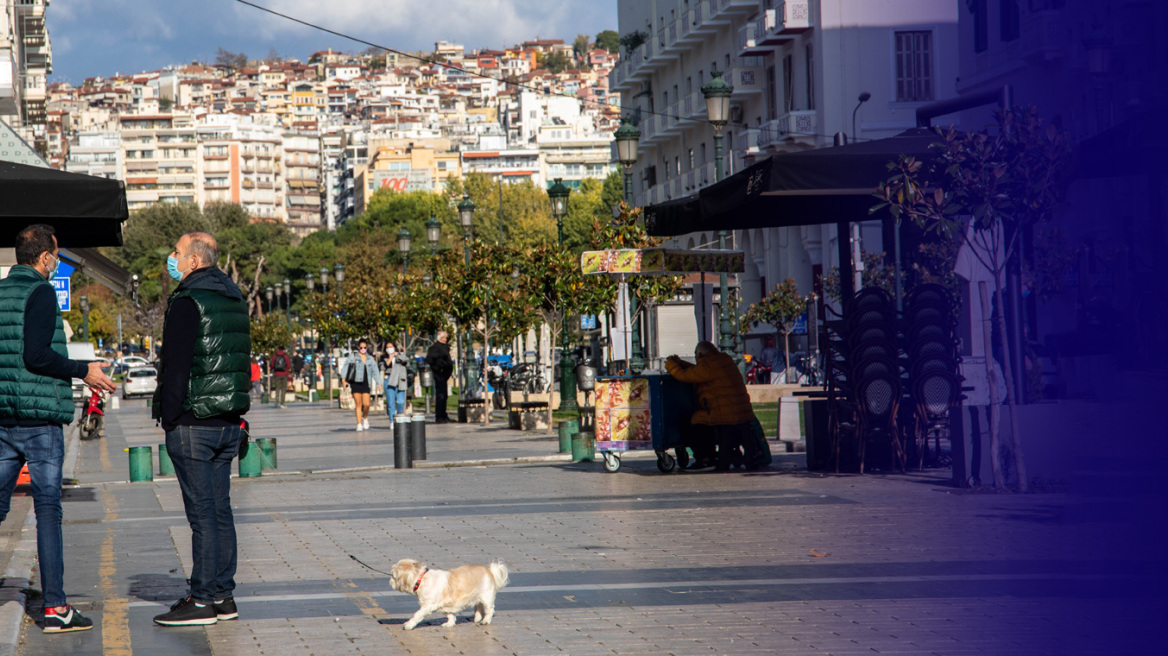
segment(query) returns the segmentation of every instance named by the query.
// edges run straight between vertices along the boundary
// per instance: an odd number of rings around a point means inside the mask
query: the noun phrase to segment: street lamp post
[[[568,333],[567,326],[569,310],[562,302],[561,308],[560,369],[560,400],[559,411],[576,411],[578,408],[576,400],[576,379],[574,365],[569,364]],[[552,212],[556,220],[559,246],[562,250],[564,245],[563,230],[563,220],[567,213],[571,190],[563,183],[561,178],[556,178],[548,191],[552,207]]]
[[[618,160],[623,169],[623,183],[624,199],[628,204],[632,205],[632,188],[631,169],[636,162],[640,133],[628,120],[622,120],[622,124],[614,133],[617,146]]]
[[[290,279],[286,278],[283,281],[283,288],[285,299],[285,303],[286,315],[290,338],[292,338],[292,316],[290,310],[290,303],[291,283]]]
[[[397,235],[398,248],[402,255],[403,259],[403,278],[408,274],[408,261],[411,244],[411,234],[404,226]],[[408,286],[408,282],[404,283]]]
[[[707,118],[714,131],[715,173],[715,183],[723,178],[723,157],[722,130],[729,123],[730,103],[733,87],[722,78],[722,71],[712,70],[711,74],[712,80],[700,89],[707,104]],[[733,353],[735,344],[730,313],[730,298],[728,286],[728,273],[719,273],[720,299],[719,348],[723,353]],[[719,249],[726,249],[726,240],[729,233],[725,230],[718,230]]]
[[[273,311],[273,305],[274,291],[271,285],[265,287],[265,296],[267,300],[268,306],[267,312],[270,313]]]
[[[464,242],[464,258],[465,264],[469,269],[470,261],[470,246],[474,222],[475,205],[468,194],[464,194],[462,200],[457,206],[461,226],[463,230]],[[460,396],[466,399],[471,380],[471,371],[474,365],[470,339],[465,330],[460,332],[460,352],[463,358],[462,376],[463,380],[460,386]]]
[[[82,312],[82,331],[83,341],[88,342],[90,338],[89,329],[89,317],[90,305],[87,296],[80,296],[80,308]]]
[[[427,240],[430,245],[432,257],[436,255],[441,233],[441,224],[433,214],[425,223]]]
[[[314,291],[315,285],[314,275],[310,272],[305,275],[305,286],[310,298]],[[309,383],[310,391],[315,391],[316,388],[315,361],[309,370]],[[310,332],[311,347],[309,351],[310,356],[315,353],[316,347],[315,332]],[[308,319],[310,327],[312,325],[312,319],[310,315]]]
[[[323,333],[324,341],[324,354],[321,364],[324,381],[325,393],[330,409],[332,400],[331,387],[331,374],[330,370],[331,350],[331,335],[327,331]],[[319,271],[319,275],[322,288],[322,296],[326,303],[325,307],[327,310],[327,292],[329,281],[329,269],[322,267]]]

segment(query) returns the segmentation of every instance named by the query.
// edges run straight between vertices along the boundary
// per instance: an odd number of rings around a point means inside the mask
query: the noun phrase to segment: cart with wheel
[[[692,385],[675,380],[666,373],[624,376],[598,377],[596,384],[595,413],[596,446],[602,455],[604,469],[612,474],[620,470],[622,453],[629,450],[652,449],[657,453],[657,469],[666,473],[674,470],[678,463],[666,450],[682,448],[682,433],[688,424],[694,408],[694,393]]]

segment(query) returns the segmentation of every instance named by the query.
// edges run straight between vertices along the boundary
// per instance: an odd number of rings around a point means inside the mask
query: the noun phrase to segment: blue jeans
[[[192,551],[193,561],[190,580],[190,596],[199,602],[209,603],[232,595],[237,562],[236,536],[229,494],[231,464],[240,447],[241,430],[238,426],[223,428],[195,426],[180,426],[166,433],[167,452],[173,463],[182,494],[186,514],[192,530]]]
[[[45,606],[50,607],[66,605],[66,599],[63,587],[63,548],[61,492],[64,451],[62,427],[58,424],[34,427],[0,427],[0,523],[6,518],[10,508],[12,493],[22,466],[28,463],[37,522],[37,544],[41,583]]]
[[[386,409],[391,425],[394,420],[395,414],[403,414],[405,409],[406,392],[395,388],[385,387]]]

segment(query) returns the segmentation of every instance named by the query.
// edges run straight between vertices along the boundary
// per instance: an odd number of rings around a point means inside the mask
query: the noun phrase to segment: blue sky
[[[53,46],[53,81],[81,82],[85,77],[151,70],[195,60],[212,61],[219,46],[260,59],[274,49],[278,54],[306,60],[310,53],[330,47],[344,51],[360,51],[365,46],[278,18],[231,0],[58,0],[50,5],[45,16]],[[401,50],[430,50],[437,39],[461,43],[469,49],[483,46],[500,47],[537,36],[572,41],[579,32],[593,36],[603,29],[617,29],[616,0],[252,0],[257,4],[376,43]]]

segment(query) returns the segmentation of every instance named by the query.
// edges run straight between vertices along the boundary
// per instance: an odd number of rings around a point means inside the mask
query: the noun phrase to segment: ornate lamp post
[[[701,89],[707,105],[707,119],[714,131],[715,157],[715,183],[723,178],[723,158],[722,131],[729,121],[731,96],[734,88],[722,78],[722,72],[713,69],[711,73],[712,80]],[[730,297],[728,287],[728,274],[719,273],[720,300],[719,349],[726,353],[733,353],[735,344],[730,313]],[[727,230],[718,230],[719,249],[726,249]]]
[[[290,304],[291,282],[289,278],[284,278],[282,286],[285,298],[285,303],[286,315],[290,337],[292,334],[292,316],[290,310]]]
[[[90,338],[89,327],[89,319],[90,305],[87,296],[82,295],[79,302],[83,320],[82,323],[82,331],[83,341],[88,342]]]
[[[472,237],[474,222],[475,205],[468,194],[464,194],[462,200],[457,206],[461,226],[463,230],[464,242],[464,261],[468,268],[470,264],[470,245]],[[460,334],[460,352],[463,356],[464,364],[462,368],[462,383],[460,387],[460,394],[464,399],[471,382],[471,373],[474,365],[470,339],[465,334]],[[463,333],[467,331],[459,331]]]
[[[305,287],[310,297],[313,294],[315,287],[314,275],[310,272],[305,275]],[[311,391],[315,391],[316,380],[315,371],[315,361],[309,369],[309,387]],[[315,353],[316,343],[314,332],[311,336],[311,347],[308,354]],[[312,325],[312,320],[309,316],[309,324]]]
[[[623,119],[621,126],[615,131],[614,135],[617,146],[618,160],[623,169],[624,199],[627,203],[632,204],[632,187],[631,172],[632,166],[636,163],[640,133],[631,123]]]
[[[402,255],[403,259],[403,277],[408,273],[408,260],[411,244],[411,233],[404,227],[398,232],[397,239],[398,248]]]
[[[334,267],[334,275],[337,282],[338,294],[338,298],[343,297],[343,283],[345,275],[345,267],[343,263],[337,262]]]
[[[433,214],[425,223],[427,239],[430,245],[432,256],[436,255],[441,233],[441,224]]]
[[[324,380],[325,393],[330,409],[332,400],[331,387],[331,375],[330,371],[331,349],[331,335],[326,331],[323,336],[324,338],[324,355],[321,363],[322,371],[322,376]],[[327,294],[330,270],[323,266],[319,271],[319,275],[322,289],[322,295],[327,301]]]
[[[578,407],[576,401],[576,381],[574,364],[569,364],[568,334],[567,325],[568,310],[565,306],[562,312],[560,350],[560,390],[561,394],[559,410],[564,411],[576,411]],[[556,220],[559,246],[563,249],[563,220],[567,213],[571,190],[562,183],[562,179],[556,178],[553,185],[548,189],[548,194],[551,201],[553,214]]]
[[[273,310],[273,305],[274,291],[271,285],[265,287],[265,296],[267,300],[268,304],[268,311],[270,314]]]

